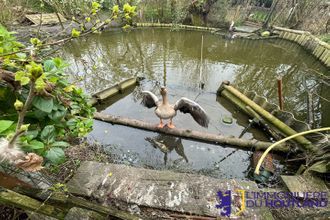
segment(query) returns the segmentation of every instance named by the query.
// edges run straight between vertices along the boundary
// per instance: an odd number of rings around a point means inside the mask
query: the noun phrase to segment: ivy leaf
[[[37,109],[32,113],[34,114],[30,116],[33,117],[41,121],[42,120],[44,120],[48,115],[47,113],[38,109]]]
[[[4,132],[6,130],[14,123],[13,121],[5,120],[0,120],[0,133]]]
[[[51,114],[48,115],[49,118],[54,121],[59,121],[66,115],[66,111],[52,111]]]
[[[44,112],[49,113],[52,111],[54,103],[53,105],[53,99],[46,99],[40,96],[36,96],[36,98],[35,96],[32,103],[33,105],[34,106],[40,110]]]
[[[47,125],[42,131],[40,135],[40,139],[45,141],[48,144],[53,143],[55,140],[55,135],[56,135],[55,131],[55,127],[52,125]]]
[[[44,65],[44,69],[46,72],[50,72],[55,68],[56,68],[55,62],[52,60],[47,60],[45,61],[43,67]]]
[[[59,69],[64,68],[68,66],[69,66],[69,64],[65,62],[60,58],[57,57],[53,59],[53,61],[55,64],[55,66]]]
[[[28,147],[31,149],[36,150],[40,149],[44,149],[44,144],[40,141],[36,140],[32,140],[29,144]]]
[[[66,142],[62,141],[58,141],[51,144],[52,147],[61,147],[65,148],[70,146],[70,144]]]
[[[66,125],[71,129],[75,128],[78,121],[77,119],[73,118],[69,120],[66,122]]]
[[[39,134],[38,130],[34,130],[30,131],[27,131],[25,135],[22,135],[20,139],[23,143],[23,141],[29,141],[27,142],[31,141],[38,136],[38,132]]]
[[[58,164],[62,162],[65,158],[65,154],[63,150],[61,148],[57,147],[54,147],[50,149],[46,152],[46,156],[45,157],[54,164]]]

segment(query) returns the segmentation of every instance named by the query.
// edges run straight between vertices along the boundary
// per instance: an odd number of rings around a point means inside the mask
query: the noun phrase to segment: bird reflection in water
[[[168,153],[174,150],[175,150],[178,155],[180,155],[188,164],[188,159],[185,154],[184,152],[184,148],[182,143],[181,138],[179,138],[172,136],[159,134],[158,136],[152,138],[150,137],[146,137],[145,140],[149,142],[153,147],[158,149],[164,153],[164,161],[165,165],[166,165],[168,157]]]

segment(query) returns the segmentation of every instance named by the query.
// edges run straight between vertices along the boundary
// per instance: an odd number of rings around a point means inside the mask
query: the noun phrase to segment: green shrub
[[[29,55],[25,52],[2,56],[25,48],[26,46],[16,41],[15,37],[3,27],[0,26],[0,56],[4,62],[0,65],[0,69],[5,70],[12,74],[20,85],[16,89],[11,88],[9,83],[4,80],[0,80],[0,116],[0,136],[9,137],[17,130],[17,123],[25,105],[28,105],[24,117],[24,124],[29,124],[27,134],[21,135],[19,142],[25,152],[34,152],[46,158],[53,163],[60,163],[64,158],[64,153],[63,148],[69,146],[67,140],[73,137],[81,137],[87,134],[92,129],[94,108],[88,104],[88,96],[79,88],[68,82],[66,74],[64,73],[65,69],[68,65],[60,58],[51,58],[38,62],[33,61]],[[31,39],[32,45],[37,46],[41,42],[35,39]],[[27,103],[30,96],[31,104]]]

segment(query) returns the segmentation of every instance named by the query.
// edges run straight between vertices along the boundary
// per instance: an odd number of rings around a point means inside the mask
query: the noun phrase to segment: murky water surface
[[[325,126],[330,124],[330,106],[326,99],[330,101],[329,86],[329,71],[310,55],[296,44],[281,40],[243,40],[239,39],[231,41],[209,33],[193,31],[171,31],[167,29],[139,29],[128,33],[119,31],[90,36],[70,43],[63,50],[63,55],[71,64],[70,72],[74,81],[91,94],[106,88],[124,79],[135,76],[145,76],[145,80],[129,94],[110,106],[106,105],[98,107],[105,113],[138,119],[153,123],[159,122],[152,109],[148,109],[140,105],[141,99],[141,91],[146,90],[154,91],[158,96],[160,86],[165,85],[168,89],[170,102],[174,102],[183,96],[196,101],[205,108],[211,120],[208,129],[200,127],[190,116],[179,113],[173,121],[178,128],[184,128],[238,137],[249,123],[247,117],[238,113],[228,101],[216,98],[215,92],[223,80],[228,80],[239,89],[253,90],[266,97],[272,102],[277,103],[276,77],[282,76],[284,85],[283,91],[285,98],[285,109],[293,112],[298,119],[306,120],[307,110],[307,95],[306,90],[312,93],[316,125]],[[98,141],[114,154],[118,156],[118,162],[159,169],[169,169],[187,172],[201,173],[217,177],[246,178],[250,167],[250,152],[239,150],[232,154],[235,149],[192,141],[121,126],[113,126],[104,122],[95,121],[94,129],[88,138]],[[248,139],[269,140],[264,134],[251,127],[242,137]],[[168,146],[169,153],[165,153],[151,144],[149,137]],[[231,117],[234,121],[230,125],[223,123],[224,117]],[[203,58],[201,63],[201,41],[203,35]],[[201,81],[206,85],[202,91],[198,86]]]

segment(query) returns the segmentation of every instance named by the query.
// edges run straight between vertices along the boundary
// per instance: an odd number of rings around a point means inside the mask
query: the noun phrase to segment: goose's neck
[[[162,100],[164,105],[168,104],[168,101],[167,94],[163,94],[165,95],[162,95]]]

